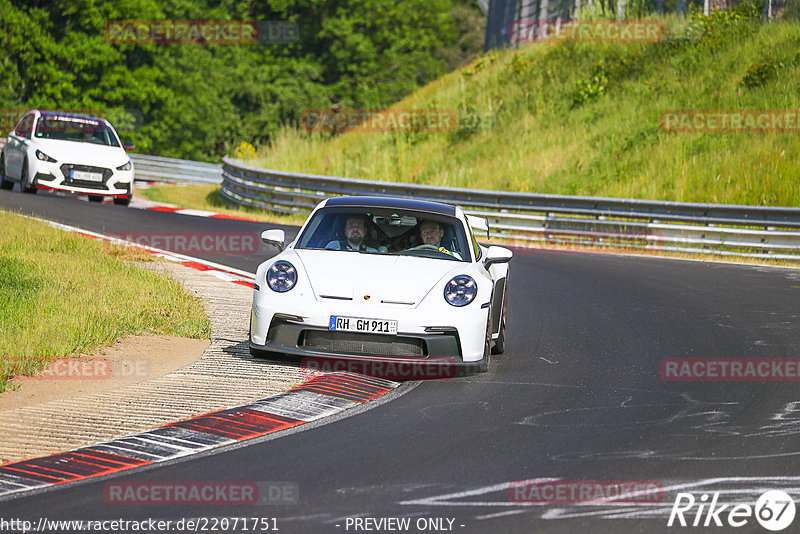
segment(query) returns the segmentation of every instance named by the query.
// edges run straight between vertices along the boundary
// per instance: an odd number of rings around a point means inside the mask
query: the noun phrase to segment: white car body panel
[[[430,291],[434,284],[450,273],[454,273],[445,282],[463,270],[460,265],[454,262],[425,258],[364,254],[354,263],[353,252],[309,250],[298,250],[296,253],[305,269],[318,301],[322,295],[356,298],[361,298],[365,295],[370,295],[373,302],[384,300],[398,302],[419,303]],[[387,279],[392,281],[391,285],[386,284]]]
[[[131,198],[134,179],[134,170],[132,162],[129,170],[117,169],[130,161],[129,157],[112,126],[104,119],[95,119],[101,122],[111,130],[119,146],[106,146],[87,142],[31,137],[30,139],[19,135],[15,131],[10,134],[2,150],[4,161],[6,179],[23,182],[26,177],[31,185],[40,188],[62,190],[76,193]],[[86,187],[81,184],[69,183],[69,177],[64,175],[60,166],[65,164],[95,167],[111,170],[111,176],[101,182],[99,186]],[[38,150],[56,161],[52,162],[39,159],[36,154]],[[31,111],[36,115],[34,130],[41,117],[41,112]],[[27,160],[27,177],[22,176],[23,163]]]
[[[464,364],[482,363],[485,354],[487,325],[495,284],[508,273],[508,263],[492,264],[487,271],[483,264],[488,249],[481,246],[482,259],[466,261],[339,250],[295,249],[296,239],[280,253],[261,264],[257,271],[251,318],[250,337],[251,351],[269,351],[272,347],[268,338],[273,320],[289,316],[294,327],[328,330],[331,315],[397,321],[397,336],[429,336],[444,329],[456,331],[460,352],[456,357]],[[453,306],[444,299],[445,286],[457,275],[468,275],[477,283],[477,293],[473,301],[462,307]],[[271,289],[266,280],[267,271],[276,262],[281,260],[290,262],[297,270],[297,283],[290,291],[279,293]],[[461,209],[455,208],[455,217],[467,229],[467,220]],[[302,235],[316,211],[325,207],[325,200],[315,208],[298,235]],[[303,348],[281,345],[274,351],[283,352],[280,347],[288,346],[291,354],[304,355]],[[336,357],[362,357],[365,355],[343,355],[337,352]],[[497,339],[499,326],[492,337]],[[319,356],[312,351],[308,356]]]

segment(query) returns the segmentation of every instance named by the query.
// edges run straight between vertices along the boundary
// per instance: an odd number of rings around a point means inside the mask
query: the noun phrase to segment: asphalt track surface
[[[355,415],[207,455],[0,502],[0,519],[171,519],[209,517],[275,517],[280,532],[367,532],[387,529],[355,528],[354,518],[411,518],[409,532],[666,532],[684,529],[666,524],[678,490],[697,496],[721,492],[720,501],[754,503],[765,489],[780,488],[800,499],[800,393],[797,382],[664,381],[659,374],[663,358],[797,358],[800,353],[800,271],[593,253],[517,250],[511,268],[507,350],[485,375],[405,384],[397,397]],[[201,218],[97,204],[45,194],[26,195],[0,190],[0,207],[106,233],[138,231],[187,232],[260,232],[270,224]],[[299,504],[278,506],[123,506],[106,504],[103,489],[106,482],[228,481],[290,481],[299,485]],[[567,502],[544,503],[508,490],[508,482],[557,477],[563,481],[656,481],[664,490],[659,501],[575,504]],[[207,259],[253,272],[266,250],[254,255],[205,256]],[[417,520],[443,518],[442,528],[417,529]],[[767,532],[751,516],[746,526],[735,531]],[[703,527],[688,527],[690,531],[730,531],[732,527]],[[690,526],[697,506],[685,514]],[[798,530],[799,516],[786,532]]]

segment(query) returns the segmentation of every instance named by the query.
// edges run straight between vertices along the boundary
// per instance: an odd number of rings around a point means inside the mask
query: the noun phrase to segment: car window
[[[19,122],[15,128],[15,133],[18,135],[29,139],[31,136],[31,132],[34,118],[33,114],[26,114],[21,118]]]
[[[323,208],[315,213],[299,237],[296,249],[317,249],[414,256],[460,261],[470,261],[469,242],[461,223],[457,218],[406,210],[395,210],[388,208]]]
[[[101,120],[85,117],[78,117],[46,114],[39,120],[34,134],[35,138],[64,140],[68,141],[89,143],[106,146],[120,146],[112,130]]]

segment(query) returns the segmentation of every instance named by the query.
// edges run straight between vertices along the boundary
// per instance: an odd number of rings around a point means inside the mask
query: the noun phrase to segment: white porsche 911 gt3
[[[277,247],[280,253],[259,266],[256,276],[250,327],[250,351],[255,357],[278,353],[315,358],[422,364],[444,364],[461,369],[486,371],[492,355],[504,352],[508,269],[512,252],[504,247],[479,245],[471,228],[488,229],[487,220],[467,215],[460,208],[438,203],[386,197],[338,197],[325,200],[315,208],[292,243],[285,245],[284,230],[268,230],[262,233],[262,240]]]

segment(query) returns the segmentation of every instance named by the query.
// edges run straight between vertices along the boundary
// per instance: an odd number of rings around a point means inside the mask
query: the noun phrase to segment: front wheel
[[[0,154],[0,189],[5,190],[13,190],[13,182],[6,179],[5,170],[5,165],[4,156]]]
[[[21,185],[21,189],[24,193],[35,194],[38,192],[37,187],[30,185],[27,159],[23,163],[21,175],[21,179],[20,183]]]
[[[129,206],[129,205],[131,201],[131,197],[115,197],[113,200],[114,204],[117,205],[125,206]]]
[[[88,200],[91,202],[103,202],[104,198],[104,196],[100,195],[88,195]]]

